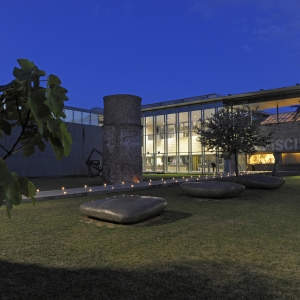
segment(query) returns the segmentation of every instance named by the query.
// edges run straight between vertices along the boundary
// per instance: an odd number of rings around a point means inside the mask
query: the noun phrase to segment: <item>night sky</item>
[[[290,86],[300,83],[300,0],[126,0],[21,0],[1,0],[1,43],[0,47],[1,61],[0,85],[6,84],[13,79],[12,72],[18,58],[27,58],[49,74],[55,74],[61,78],[63,86],[69,90],[69,100],[66,105],[84,108],[103,107],[103,96],[118,93],[128,93],[137,95],[143,98],[143,104],[158,102],[212,93],[233,94]]]

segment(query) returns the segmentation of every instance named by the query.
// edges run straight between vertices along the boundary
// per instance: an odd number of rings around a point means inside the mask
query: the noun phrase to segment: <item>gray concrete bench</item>
[[[184,183],[180,185],[181,189],[186,193],[191,196],[203,198],[213,198],[220,199],[233,197],[238,195],[245,190],[245,186],[235,183],[228,182],[210,181],[205,181],[203,182],[196,182]]]

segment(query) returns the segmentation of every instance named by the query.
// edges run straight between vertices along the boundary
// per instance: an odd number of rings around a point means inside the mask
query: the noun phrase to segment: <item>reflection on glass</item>
[[[159,153],[158,153],[156,157],[156,171],[159,172],[163,172],[164,170],[164,158],[163,154]]]
[[[146,171],[154,171],[154,159],[153,154],[151,155],[152,154],[147,154],[146,157],[145,162],[146,160]]]
[[[204,166],[204,172],[211,173],[216,172],[216,155],[214,154],[205,154],[204,164],[203,168]]]
[[[82,112],[82,124],[89,125],[90,125],[90,113],[86,112]]]
[[[193,111],[191,112],[192,126],[192,135],[194,136],[198,136],[197,132],[197,128],[200,128],[200,121],[199,121],[201,118],[201,111],[199,110],[197,111]]]
[[[66,116],[67,117],[63,120],[66,122],[68,122],[72,123],[73,121],[73,110],[65,109],[64,112]]]
[[[145,120],[145,134],[148,135],[153,135],[153,118],[152,116],[150,117],[146,117]]]
[[[207,118],[213,117],[211,116],[215,113],[215,109],[213,108],[209,108],[211,109],[205,109],[204,112],[204,119],[209,119]]]
[[[192,171],[195,171],[202,172],[202,167],[203,169],[202,162],[202,155],[193,155],[192,158]]]
[[[165,126],[164,121],[164,117],[163,115],[159,115],[157,116],[156,117],[156,124],[155,128],[156,142],[156,150],[155,152],[159,154],[162,153],[164,153],[164,144],[165,140],[164,127]]]
[[[79,111],[74,111],[74,123],[82,124],[81,123],[82,119],[81,116],[81,112]]]
[[[179,158],[179,171],[182,172],[186,172],[188,171],[189,163],[189,156],[187,155],[181,155]]]
[[[98,126],[98,115],[96,114],[91,113],[91,125]]]
[[[168,114],[167,117],[167,123],[166,134],[167,132],[166,138],[171,139],[169,138],[174,138],[175,136],[175,131],[176,131],[175,127],[176,121],[176,117],[175,113],[173,114]]]
[[[176,153],[169,153],[167,158],[168,162],[167,171],[173,173],[174,173],[178,170],[176,168],[177,166],[177,162]]]

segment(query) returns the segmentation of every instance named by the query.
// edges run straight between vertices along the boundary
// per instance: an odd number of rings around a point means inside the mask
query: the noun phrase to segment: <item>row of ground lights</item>
[[[255,172],[243,171],[245,172],[240,172],[239,175],[248,174],[252,174]],[[197,175],[199,176],[195,179],[197,180],[202,177],[200,176],[202,175]],[[207,177],[212,175],[205,175],[206,177],[207,180],[209,178]],[[152,180],[149,180],[149,185],[151,185]],[[213,178],[217,177],[216,176],[216,174],[213,174]],[[220,177],[223,177],[223,174],[219,174]],[[106,185],[108,184],[104,183],[104,187],[108,186]],[[230,176],[230,173],[227,173],[227,176]],[[38,192],[41,190],[37,189],[36,192]],[[84,188],[87,188],[87,185],[85,185]],[[66,188],[62,187],[62,191],[63,190]],[[64,191],[64,195],[65,194],[68,192]],[[235,171],[233,174],[234,175],[236,175]],[[122,182],[122,185],[124,185],[124,182]],[[131,185],[131,187],[134,187],[134,185]],[[89,191],[92,191],[92,189],[89,189]],[[166,182],[167,181],[164,181],[164,185]],[[189,176],[192,178],[193,178],[193,176]],[[163,181],[164,179],[162,178],[161,180]],[[174,180],[175,180],[174,176],[173,179]],[[186,177],[182,177],[183,179]],[[174,182],[178,182],[177,180]],[[188,179],[185,180],[188,181]],[[136,182],[139,183],[139,181]],[[114,187],[111,188],[114,189]]]

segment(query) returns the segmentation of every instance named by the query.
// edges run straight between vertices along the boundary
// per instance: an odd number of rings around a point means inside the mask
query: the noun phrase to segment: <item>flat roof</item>
[[[287,106],[298,105],[300,102],[300,85],[298,84],[294,86],[258,91],[232,95],[230,94],[226,96],[219,94],[209,94],[205,95],[162,102],[154,103],[155,104],[142,105],[142,111],[149,111],[158,109],[175,107],[184,106],[192,104],[199,104],[215,102],[222,102],[226,105],[237,105],[248,104],[251,109],[255,109],[258,105],[259,102],[259,110],[271,108],[278,106]]]

